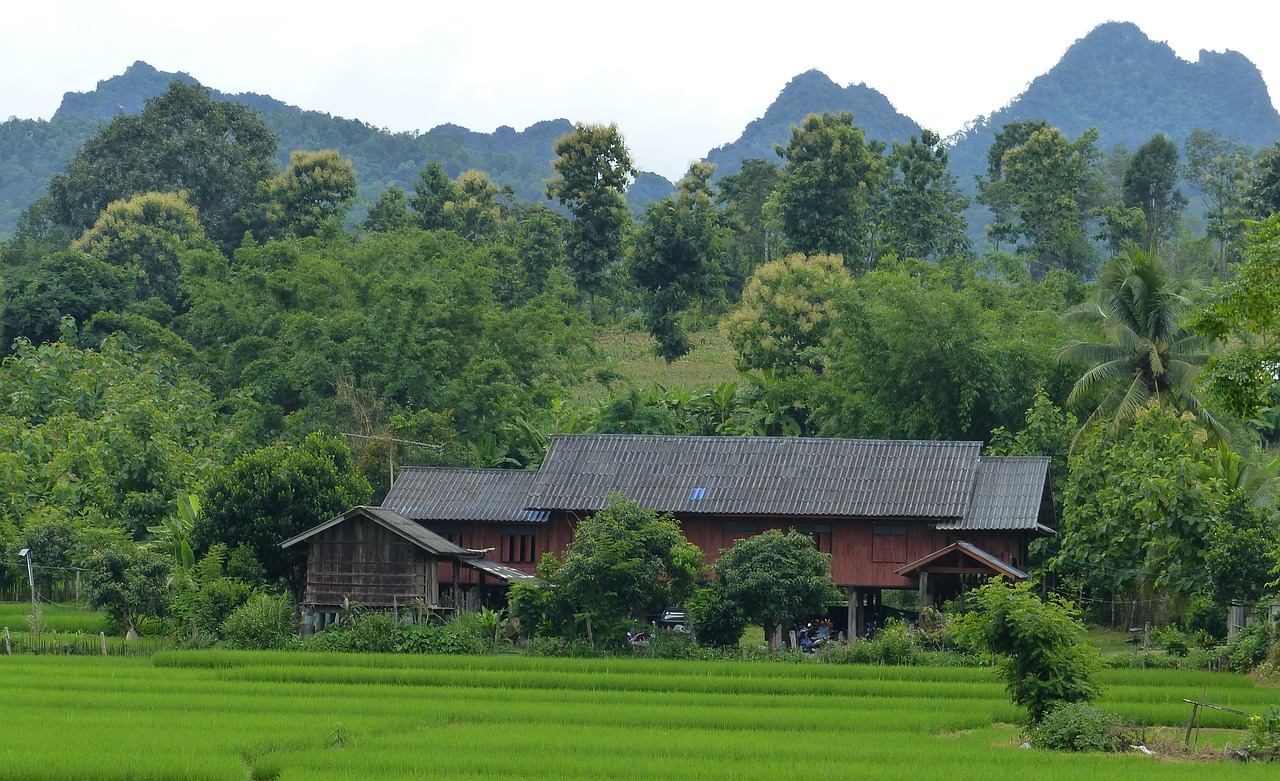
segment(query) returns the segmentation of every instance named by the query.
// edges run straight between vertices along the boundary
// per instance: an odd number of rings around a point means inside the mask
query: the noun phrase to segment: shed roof
[[[283,549],[303,541],[344,522],[357,517],[366,517],[431,554],[440,557],[477,558],[477,553],[460,547],[412,520],[391,509],[383,507],[357,506],[336,517],[303,532],[281,543]]]
[[[989,569],[995,573],[1007,576],[1011,579],[1019,581],[1028,579],[1030,575],[994,555],[968,542],[960,541],[949,545],[898,569],[896,574],[907,575],[922,571],[930,571],[930,565],[952,554],[957,554],[957,558],[966,559],[983,569]]]
[[[397,477],[382,504],[411,519],[422,521],[481,521],[518,523],[527,522],[547,522],[549,512],[527,509],[526,500],[536,476],[534,471],[506,469],[404,467]]]
[[[1047,457],[982,457],[979,464],[968,509],[963,518],[955,521],[938,522],[937,528],[945,530],[1028,530],[1051,534],[1057,533],[1040,522],[1041,510],[1048,484],[1051,458]]]
[[[961,518],[968,507],[981,449],[980,442],[952,442],[754,437],[702,437],[643,435],[554,435],[541,468],[537,472],[525,506],[536,509],[595,510],[605,508],[609,492],[618,490],[647,509],[677,512],[827,516]]]

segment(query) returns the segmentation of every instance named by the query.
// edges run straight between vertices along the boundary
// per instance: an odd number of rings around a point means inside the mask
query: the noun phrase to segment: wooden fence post
[[[12,647],[9,627],[5,626],[3,629],[4,647],[6,655],[12,655]]]
[[[108,654],[107,644],[105,636],[105,632],[100,632],[100,638],[101,652],[103,656],[107,656]]]

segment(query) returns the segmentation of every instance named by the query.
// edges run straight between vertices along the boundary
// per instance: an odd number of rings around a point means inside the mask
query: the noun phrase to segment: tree
[[[205,236],[195,208],[189,203],[185,191],[174,193],[148,192],[108,204],[92,227],[70,246],[73,251],[80,251],[126,271],[137,280],[134,287],[138,302],[153,299],[173,313],[183,308],[183,289],[181,281],[182,257],[185,252],[205,247]]]
[[[669,514],[660,516],[617,494],[612,494],[605,508],[579,523],[561,561],[545,560],[539,571],[549,583],[548,590],[539,595],[524,592],[514,600],[525,604],[516,613],[533,611],[573,619],[558,630],[572,635],[574,627],[581,625],[591,646],[619,647],[625,640],[625,631],[630,621],[664,605],[682,604],[689,595],[704,566],[702,550],[685,539],[676,520]]]
[[[591,297],[593,308],[595,296],[605,290],[615,265],[621,260],[631,221],[624,195],[627,186],[639,173],[633,166],[629,152],[616,124],[606,125],[577,123],[574,131],[556,141],[552,149],[557,156],[551,163],[556,175],[547,185],[547,196],[567,207],[574,217],[567,239],[567,256],[576,285]]]
[[[84,582],[90,605],[94,608],[104,608],[112,622],[130,638],[136,638],[142,621],[149,617],[163,617],[168,609],[165,584],[171,562],[162,552],[138,545],[130,541],[107,537],[96,544],[78,560],[78,564],[84,571]]]
[[[1013,585],[996,578],[972,594],[980,611],[976,618],[985,626],[987,646],[1001,658],[1000,671],[1013,701],[1027,708],[1033,723],[1038,723],[1055,704],[1088,701],[1098,695],[1099,688],[1094,678],[1102,663],[1097,650],[1084,639],[1084,628],[1077,616],[1073,605],[1058,599],[1043,601],[1036,595],[1030,582]]]
[[[1175,612],[1208,586],[1205,574],[1206,537],[1223,506],[1225,486],[1214,474],[1215,449],[1206,447],[1208,436],[1189,413],[1180,413],[1154,405],[1139,410],[1128,428],[1118,432],[1102,428],[1088,429],[1075,445],[1063,501],[1064,509],[1058,551],[1049,564],[1053,571],[1084,586],[1101,600],[1131,605],[1131,611],[1119,619],[1129,622],[1160,618],[1151,601],[1160,596]]]
[[[404,191],[393,184],[388,184],[387,188],[381,193],[377,201],[370,207],[364,226],[368,230],[374,232],[388,232],[405,228],[412,224],[413,219],[409,213],[408,202]]]
[[[356,469],[349,450],[341,439],[314,432],[296,446],[274,445],[248,453],[209,476],[200,502],[204,509],[191,534],[201,550],[219,542],[231,549],[243,544],[251,549],[271,582],[282,582],[300,594],[302,552],[281,550],[280,542],[368,501],[372,489]]]
[[[1087,242],[1084,225],[1094,206],[1097,183],[1097,130],[1090,129],[1072,141],[1042,120],[1005,124],[989,151],[987,177],[979,179],[977,201],[992,208],[995,220],[988,228],[988,235],[997,241],[1019,242],[1018,253],[1026,257],[1031,278],[1037,281],[1051,268],[1065,268],[1081,274],[1089,271],[1093,261],[1092,251]]]
[[[1243,235],[1244,189],[1252,170],[1252,154],[1248,146],[1224,137],[1217,131],[1196,130],[1188,136],[1184,144],[1186,161],[1184,177],[1199,190],[1205,203],[1208,235],[1215,239],[1219,245],[1218,280],[1224,282],[1227,278],[1228,249]]]
[[[1072,341],[1059,351],[1058,361],[1083,364],[1087,368],[1068,396],[1068,404],[1101,398],[1085,423],[1108,418],[1113,431],[1124,426],[1151,402],[1195,414],[1215,437],[1224,431],[1197,397],[1196,376],[1206,360],[1211,340],[1191,331],[1186,324],[1190,303],[1187,296],[1199,280],[1178,275],[1152,252],[1131,244],[1104,265],[1091,300],[1069,310],[1063,319],[1093,328],[1103,341]]]
[[[137,539],[174,510],[172,498],[201,484],[213,466],[223,462],[239,427],[231,415],[241,403],[238,397],[220,400],[170,356],[140,354],[125,347],[118,337],[107,337],[96,351],[72,347],[76,335],[72,324],[65,323],[64,341],[35,346],[20,340],[0,367],[0,516],[22,519],[50,512],[92,528],[116,528]]]
[[[890,251],[900,257],[936,260],[969,254],[971,250],[963,214],[969,202],[960,192],[954,177],[948,170],[948,152],[937,133],[925,129],[918,138],[913,134],[906,145],[894,142],[887,161],[889,170],[884,211],[880,216],[881,228],[877,231],[880,248],[876,253],[878,258]]]
[[[63,317],[69,317],[78,324],[84,323],[101,311],[123,311],[136,300],[135,287],[138,278],[128,270],[99,260],[80,252],[63,251],[44,256],[34,268],[10,275],[3,292],[3,310],[0,314],[0,331],[3,335],[3,351],[7,352],[20,337],[35,345],[60,339]]]
[[[1280,140],[1273,147],[1262,150],[1258,157],[1251,177],[1244,192],[1244,199],[1248,212],[1258,219],[1265,219],[1280,212]]]
[[[886,264],[846,285],[834,304],[839,313],[831,325],[830,346],[824,351],[825,367],[812,404],[822,435],[911,439],[985,439],[999,426],[1016,425],[1031,402],[1035,385],[1052,379],[1052,341],[1057,335],[1056,322],[1018,299],[1006,286],[975,278],[972,269],[958,289],[949,284],[952,271],[926,263],[904,262],[897,269]]]
[[[864,270],[871,265],[873,214],[883,194],[886,166],[881,154],[883,144],[876,142],[867,143],[863,130],[854,125],[852,112],[810,114],[800,126],[794,126],[787,147],[777,147],[777,154],[785,160],[777,189],[780,220],[792,251],[811,255],[838,254],[851,269]]]
[[[417,179],[414,183],[414,194],[408,199],[416,225],[424,230],[453,229],[453,221],[448,212],[448,204],[456,202],[463,197],[460,187],[450,179],[439,161],[431,161],[423,166]]]
[[[632,278],[641,292],[646,326],[657,342],[657,352],[668,364],[689,352],[691,348],[678,316],[697,299],[712,294],[718,277],[721,241],[720,216],[711,198],[710,178],[714,166],[704,163],[694,163],[679,184],[676,196],[664,198],[649,206],[636,235],[635,250],[628,268]]]
[[[290,154],[290,164],[285,170],[258,183],[256,200],[246,211],[244,219],[260,242],[290,235],[301,238],[317,235],[325,222],[341,221],[358,192],[356,177],[351,161],[342,158],[337,150],[308,151],[296,150]]]
[[[1246,237],[1243,259],[1234,279],[1217,289],[1213,298],[1194,316],[1193,327],[1208,338],[1231,342],[1231,347],[1211,358],[1206,369],[1209,390],[1231,411],[1243,419],[1251,419],[1263,409],[1276,403],[1276,381],[1274,368],[1280,361],[1280,287],[1274,283],[1280,276],[1280,216],[1272,216],[1254,225]]]
[[[840,289],[850,283],[851,276],[838,255],[809,256],[795,254],[760,267],[747,283],[740,305],[722,321],[721,330],[738,354],[738,365],[741,370],[766,370],[780,374],[819,373],[825,360],[819,348],[825,345],[836,315],[836,298]]]
[[[140,115],[120,114],[87,142],[61,173],[54,176],[48,185],[55,220],[77,235],[91,227],[109,203],[142,193],[186,191],[210,237],[226,247],[240,240],[243,229],[233,217],[239,209],[254,200],[258,182],[275,173],[276,140],[256,113],[243,105],[212,100],[210,90],[198,85],[188,85],[175,80],[164,94],[147,101]]]
[[[765,628],[767,633],[779,627],[825,612],[828,605],[841,599],[830,576],[830,555],[818,551],[809,535],[793,530],[786,533],[773,529],[735,542],[732,548],[722,551],[721,558],[715,565],[715,588],[720,589],[725,599],[738,605],[750,621]],[[780,643],[780,633],[774,631],[769,644],[776,650]]]
[[[724,208],[726,220],[733,230],[729,250],[734,259],[729,284],[731,298],[736,298],[747,277],[759,266],[775,259],[778,242],[777,232],[769,205],[777,185],[779,174],[778,166],[770,161],[757,158],[743,160],[740,172],[722,177],[718,180],[716,199]]]
[[[1187,200],[1176,187],[1179,171],[1177,146],[1162,134],[1158,133],[1140,147],[1130,158],[1123,177],[1122,196],[1124,207],[1141,209],[1146,217],[1148,245],[1155,247],[1159,241],[1175,234],[1179,226],[1179,218]]]

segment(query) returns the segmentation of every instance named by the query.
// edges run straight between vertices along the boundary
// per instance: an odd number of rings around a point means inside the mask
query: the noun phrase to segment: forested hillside
[[[968,189],[975,175],[986,173],[986,154],[1001,127],[1011,123],[1042,118],[1072,137],[1097,127],[1099,149],[1109,152],[1119,145],[1132,151],[1156,133],[1162,133],[1180,146],[1194,130],[1214,131],[1256,149],[1272,145],[1280,135],[1280,119],[1258,69],[1241,52],[1202,52],[1195,63],[1181,60],[1167,43],[1152,41],[1132,23],[1110,22],[1099,26],[1074,44],[1054,68],[1032,81],[1026,91],[992,113],[978,119],[968,130],[951,140],[953,172]]]

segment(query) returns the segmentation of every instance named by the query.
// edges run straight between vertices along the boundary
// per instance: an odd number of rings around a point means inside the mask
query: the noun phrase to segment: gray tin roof
[[[526,500],[536,476],[535,472],[523,470],[458,468],[404,467],[381,504],[415,521],[482,521],[519,523],[546,522],[549,512],[527,509]]]
[[[1052,533],[1054,531],[1039,523],[1041,504],[1049,477],[1050,457],[983,457],[979,464],[968,509],[961,520],[937,523],[937,528],[947,530],[1029,530]]]
[[[475,558],[477,553],[460,547],[412,520],[390,509],[382,507],[358,506],[330,520],[314,527],[281,543],[281,547],[286,548],[310,538],[349,519],[359,516],[365,516],[424,550],[436,556],[449,556],[463,558]]]
[[[643,507],[659,511],[804,516],[961,518],[968,507],[982,443],[759,437],[697,437],[642,435],[555,435],[524,505],[531,508],[592,511],[605,508],[609,491],[620,491]]]

